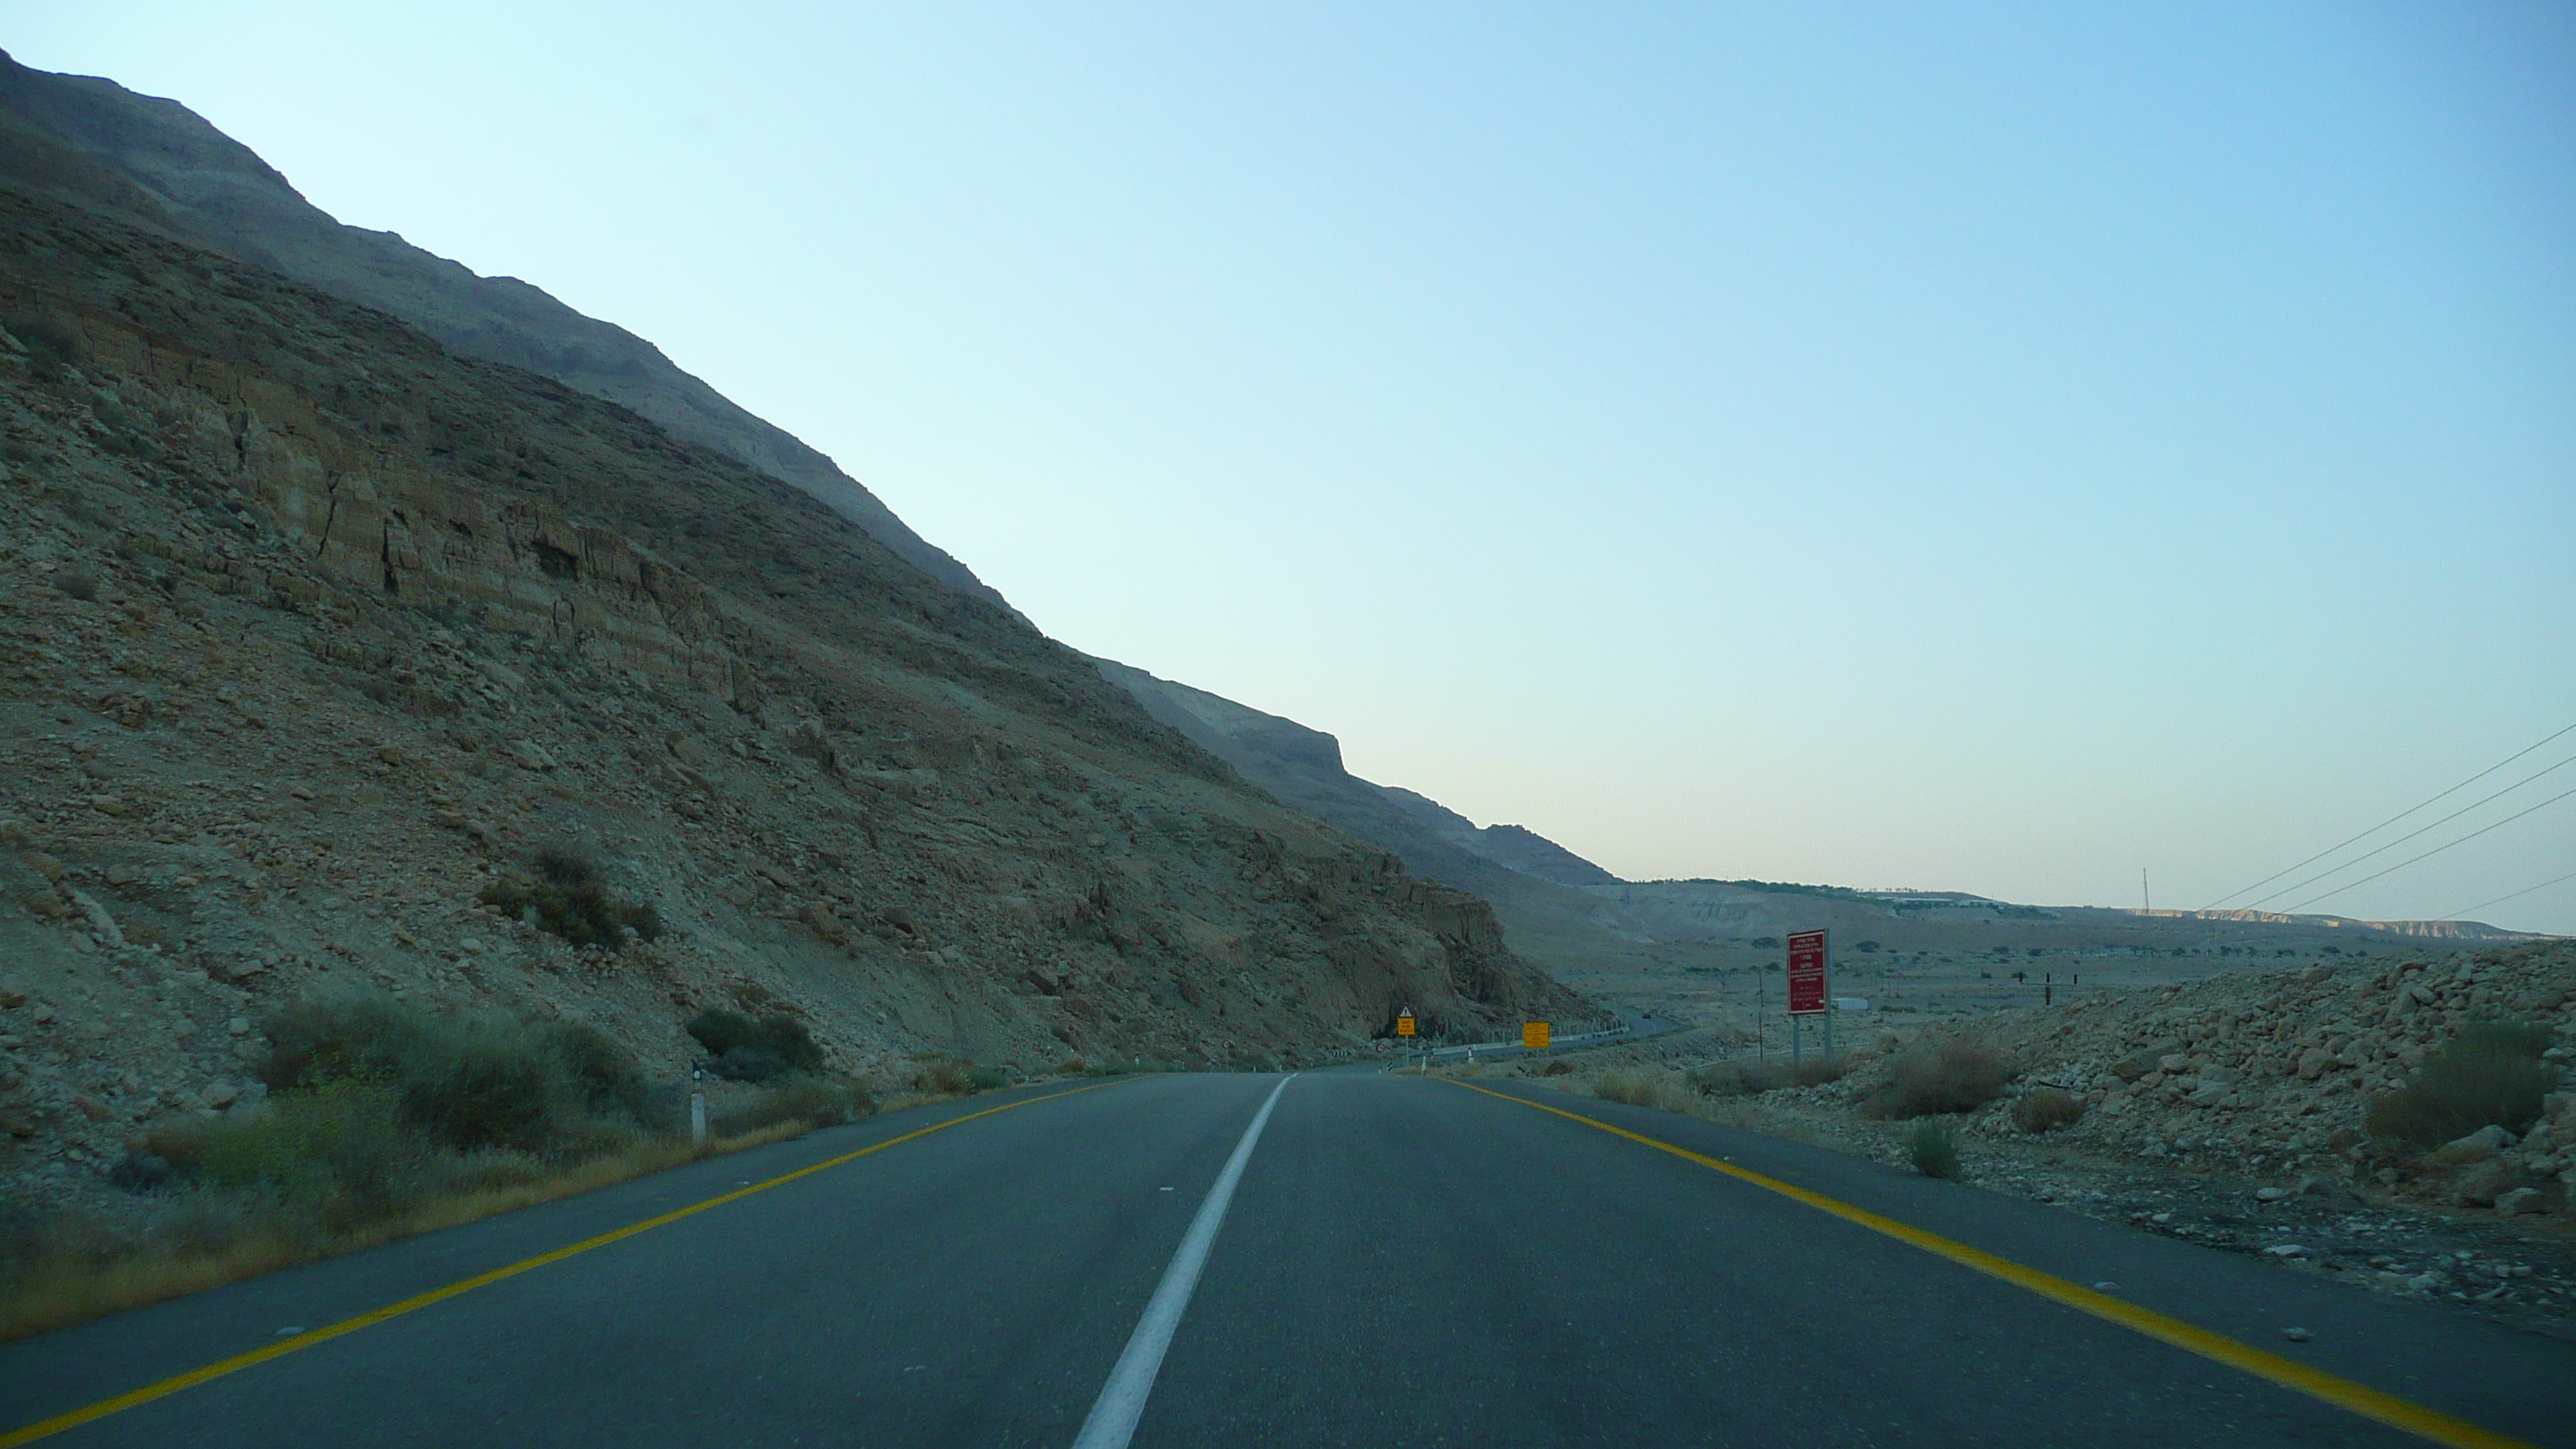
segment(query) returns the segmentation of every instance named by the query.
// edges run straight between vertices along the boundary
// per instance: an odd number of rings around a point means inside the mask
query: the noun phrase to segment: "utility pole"
[[[2148,886],[2148,873],[2146,868],[2142,867],[2141,872],[2142,906],[2142,914],[2152,914],[2151,896]]]

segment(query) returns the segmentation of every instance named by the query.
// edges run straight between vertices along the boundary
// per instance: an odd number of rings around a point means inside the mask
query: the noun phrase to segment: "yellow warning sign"
[[[1411,1010],[1407,1008],[1399,1012],[1396,1024],[1397,1034],[1401,1037],[1411,1037],[1417,1034],[1416,1020]]]
[[[1526,1049],[1539,1050],[1549,1048],[1551,1036],[1550,1023],[1543,1021],[1525,1021],[1523,1029],[1523,1044]]]

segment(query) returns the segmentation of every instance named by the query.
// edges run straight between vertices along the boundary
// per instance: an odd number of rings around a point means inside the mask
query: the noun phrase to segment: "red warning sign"
[[[1818,930],[1787,935],[1787,980],[1788,1012],[1793,1015],[1822,1014],[1828,1011],[1827,932]]]

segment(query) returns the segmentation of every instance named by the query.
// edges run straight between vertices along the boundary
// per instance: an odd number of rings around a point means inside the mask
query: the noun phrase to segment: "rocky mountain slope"
[[[58,198],[0,186],[0,950],[0,1173],[69,1190],[143,1118],[236,1103],[263,1004],[350,983],[461,1007],[494,1005],[597,1022],[672,1074],[691,1051],[678,1023],[709,1004],[800,1016],[841,1070],[899,1077],[931,1052],[1040,1072],[1075,1054],[1261,1066],[1361,1053],[1401,1006],[1478,1033],[1585,1007],[1506,949],[1487,905],[1272,800],[1005,609],[929,577],[808,495],[620,408],[515,368],[460,354],[380,313]],[[530,875],[545,848],[590,858],[617,899],[659,912],[659,937],[583,951],[482,902]]]
[[[411,322],[455,352],[523,368],[635,411],[681,439],[706,446],[818,496],[926,574],[1001,603],[961,562],[923,540],[829,458],[728,400],[633,333],[579,313],[528,282],[508,277],[483,277],[387,233],[344,225],[309,202],[259,156],[175,101],[138,95],[107,79],[34,71],[0,53],[0,176],[93,205],[114,207],[127,218]]]

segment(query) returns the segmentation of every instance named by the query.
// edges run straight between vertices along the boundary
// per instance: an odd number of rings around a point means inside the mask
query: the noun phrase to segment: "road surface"
[[[1338,1074],[1154,1077],[998,1094],[881,1118],[0,1347],[0,1441],[62,1445],[1070,1446],[1591,1445],[2400,1445],[2430,1442],[2576,1445],[2576,1349],[2433,1305],[2391,1301],[2279,1268],[1710,1123],[1517,1085]]]

